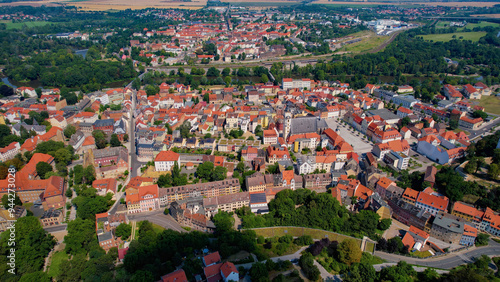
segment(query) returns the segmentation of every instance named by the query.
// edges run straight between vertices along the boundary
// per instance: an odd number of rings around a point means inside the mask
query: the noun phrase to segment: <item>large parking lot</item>
[[[370,152],[372,149],[373,144],[366,139],[362,139],[364,135],[357,131],[353,131],[355,132],[349,130],[350,126],[343,126],[334,119],[327,119],[326,121],[328,125],[331,129],[335,130],[339,127],[339,133],[342,138],[347,142],[352,145],[355,152],[359,155],[363,153]]]

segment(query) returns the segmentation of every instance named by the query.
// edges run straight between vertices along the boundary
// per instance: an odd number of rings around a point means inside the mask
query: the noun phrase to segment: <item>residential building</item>
[[[479,117],[477,118],[472,119],[464,116],[459,119],[459,126],[469,129],[476,130],[483,124],[483,119]]]
[[[231,178],[225,180],[212,182],[200,183],[181,186],[172,187],[168,188],[160,188],[160,204],[164,206],[175,201],[186,199],[190,197],[199,196],[208,197],[206,198],[238,193],[240,189],[240,181],[236,178]]]
[[[60,225],[63,221],[63,215],[62,210],[51,208],[48,210],[44,211],[44,212],[40,218],[40,221],[43,227],[53,226]]]
[[[423,191],[419,193],[415,203],[416,207],[423,209],[434,215],[435,215],[439,212],[447,212],[448,206],[449,201],[447,197],[439,194],[435,192],[433,192],[432,188],[428,188]]]
[[[136,188],[126,188],[126,199],[127,211],[130,215],[130,213],[137,213],[151,211],[156,210],[160,208],[159,193],[159,188],[157,184],[153,184],[155,185],[140,186]]]
[[[7,146],[3,148],[0,148],[0,161],[5,162],[10,159],[14,158],[20,151],[20,149],[21,147],[19,142],[12,142]]]
[[[179,269],[175,271],[170,273],[163,276],[161,276],[161,282],[188,282],[188,280],[185,273],[183,269]]]
[[[432,224],[432,227],[430,232],[431,236],[450,244],[459,244],[461,239],[464,232],[464,220],[444,212],[440,212],[436,214],[436,215]]]
[[[210,198],[203,198],[203,206],[205,210],[207,218],[211,218],[214,215],[220,210],[221,211],[230,212],[234,212],[235,210],[245,206],[249,206],[250,199],[249,192],[242,192],[226,195],[218,196]]]
[[[477,232],[478,234],[477,228],[474,227],[466,223],[464,225],[464,232],[460,240],[459,244],[467,246],[474,246],[476,238],[477,238]]]
[[[267,161],[271,164],[273,164],[279,161],[283,161],[290,160],[290,157],[288,149],[286,147],[282,147],[277,145],[272,145],[268,147],[267,148]]]
[[[404,170],[408,168],[410,157],[400,152],[396,152],[392,151],[390,153],[386,154],[385,155],[383,161],[388,164],[395,169]]]
[[[172,151],[161,151],[155,158],[155,170],[158,171],[171,171],[176,162],[177,162],[178,167],[180,168],[180,156],[179,154]]]

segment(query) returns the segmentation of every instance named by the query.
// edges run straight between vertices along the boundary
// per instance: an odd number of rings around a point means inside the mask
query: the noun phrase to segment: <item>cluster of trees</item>
[[[167,188],[168,187],[179,186],[186,185],[188,182],[187,176],[185,173],[181,174],[179,166],[177,162],[175,162],[173,167],[172,170],[171,174],[166,173],[168,174],[161,175],[158,179],[157,184],[161,187]]]
[[[226,178],[227,170],[226,168],[219,166],[215,166],[213,162],[207,161],[208,162],[204,162],[197,167],[196,172],[196,176],[200,179],[205,182],[218,181],[223,180]]]
[[[398,186],[404,189],[409,188],[411,188],[418,191],[421,191],[430,186],[430,183],[426,181],[423,181],[425,175],[426,174],[418,171],[415,171],[410,174],[407,170],[402,170],[397,182],[396,183]]]
[[[319,194],[307,189],[299,189],[294,191],[286,189],[278,193],[275,199],[269,203],[269,213],[264,215],[257,216],[242,209],[238,211],[244,227],[249,228],[277,226],[297,226],[317,228],[346,234],[358,237],[365,235],[373,237],[378,226],[380,217],[375,213],[371,211],[365,210],[355,214],[351,213],[329,194],[323,193]]]
[[[249,272],[252,281],[259,281],[263,282],[265,281],[269,281],[269,273],[272,271],[277,271],[281,272],[292,268],[292,263],[286,259],[285,261],[279,260],[275,262],[269,259],[264,263],[257,262],[253,264]],[[292,274],[293,277],[299,277],[298,272]],[[242,275],[243,273],[240,271],[240,277],[244,277]],[[279,279],[284,279],[284,275],[280,275],[283,276]],[[272,280],[275,281],[276,278]],[[278,280],[276,281],[282,281]],[[286,280],[281,280],[284,281]]]
[[[70,169],[69,174],[70,179],[72,179],[72,183],[71,181],[70,184],[74,183],[76,185],[84,184],[88,185],[92,185],[92,183],[96,178],[96,174],[95,169],[93,165],[89,165],[85,168],[81,165],[77,165],[72,169]]]
[[[112,206],[114,202],[112,193],[109,193],[104,197],[97,195],[97,190],[90,186],[82,185],[78,185],[74,187],[77,195],[72,201],[72,204],[76,206],[77,210],[77,216],[85,221],[87,219],[95,221],[95,214],[105,212]]]
[[[15,245],[9,244],[11,236],[11,231],[3,232],[0,236],[0,280],[5,281],[47,281],[48,277],[43,271],[43,267],[45,263],[45,259],[51,250],[55,246],[56,241],[52,235],[43,229],[38,219],[33,216],[27,216],[18,219],[15,224]],[[15,249],[15,275],[8,272],[11,268],[8,263],[12,262],[8,256],[11,254],[11,248]],[[40,280],[36,277],[40,277],[44,280]]]
[[[446,166],[441,169],[436,175],[436,187],[445,195],[452,201],[461,201],[465,195],[469,194],[483,197],[486,196],[486,191],[485,187],[480,185],[476,182],[468,181],[464,181],[462,176],[459,175],[452,167]]]
[[[43,167],[42,173],[38,173],[38,163],[37,166],[37,173],[43,178],[47,178],[53,175],[65,176],[68,174],[67,165],[71,163],[74,158],[74,148],[70,145],[65,146],[63,142],[59,142],[50,140],[49,141],[43,142],[37,145],[35,153],[41,153],[51,155],[54,159],[56,163],[55,167],[58,173],[52,171],[52,167],[49,168],[45,162],[46,165],[42,165]],[[29,156],[30,158],[32,157],[25,153],[25,156]]]
[[[82,56],[74,54],[70,49],[61,49],[56,51],[42,52],[37,54],[33,54],[29,59],[21,60],[12,58],[6,66],[5,73],[12,79],[19,81],[34,80],[39,79],[45,86],[68,87],[81,87],[85,85],[87,90],[96,90],[108,83],[133,78],[137,74],[130,59],[125,62],[92,60],[92,57],[83,58]]]
[[[384,238],[382,238],[378,241],[377,246],[377,250],[387,251],[385,252],[393,253],[408,254],[409,250],[408,251],[408,247],[403,244],[401,238],[398,236],[396,236],[388,240]]]
[[[101,130],[96,130],[92,132],[93,138],[94,136],[96,146],[98,149],[102,149],[108,146],[108,144],[112,147],[118,147],[123,145],[119,139],[117,134],[112,134],[110,137],[109,142],[108,142],[108,138],[106,134]]]
[[[239,232],[232,229],[232,218],[231,214],[220,212],[214,220],[216,227],[215,237],[211,240],[209,240],[210,235],[196,231],[185,233],[179,233],[172,230],[165,230],[160,233],[155,232],[150,222],[141,222],[139,226],[139,235],[137,240],[132,241],[124,261],[124,266],[125,274],[133,280],[142,277],[146,277],[148,281],[158,280],[161,276],[173,271],[182,264],[187,276],[191,277],[202,272],[201,267],[196,267],[200,263],[195,260],[195,251],[200,251],[207,247],[212,251],[219,251],[222,257],[226,258],[230,255],[238,252],[242,250],[252,252],[256,251],[256,234],[252,231]]]
[[[317,281],[320,277],[320,272],[318,268],[314,263],[314,258],[312,254],[307,252],[299,258],[299,265],[301,266],[302,270],[307,278],[312,281]]]

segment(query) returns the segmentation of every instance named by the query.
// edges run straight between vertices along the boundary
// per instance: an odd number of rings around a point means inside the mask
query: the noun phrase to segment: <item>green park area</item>
[[[500,114],[500,98],[492,95],[493,96],[483,96],[479,101],[479,106],[481,106],[485,108],[485,112],[495,114]]]
[[[450,41],[454,39],[469,40],[475,42],[479,41],[480,38],[486,35],[486,32],[458,32],[454,33],[438,34],[433,34],[423,35],[421,36],[424,40],[438,42],[446,42]]]

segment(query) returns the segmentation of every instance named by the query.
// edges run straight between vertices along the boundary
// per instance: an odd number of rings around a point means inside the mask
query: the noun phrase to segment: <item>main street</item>
[[[422,266],[439,268],[444,269],[451,269],[463,264],[474,262],[474,260],[482,255],[487,255],[489,256],[494,255],[498,256],[500,253],[500,244],[490,240],[488,246],[481,247],[468,249],[454,253],[449,254],[435,258],[431,258],[421,259],[417,258],[398,255],[379,251],[375,251],[375,255],[387,261],[396,263],[400,261],[406,261],[407,263]]]

